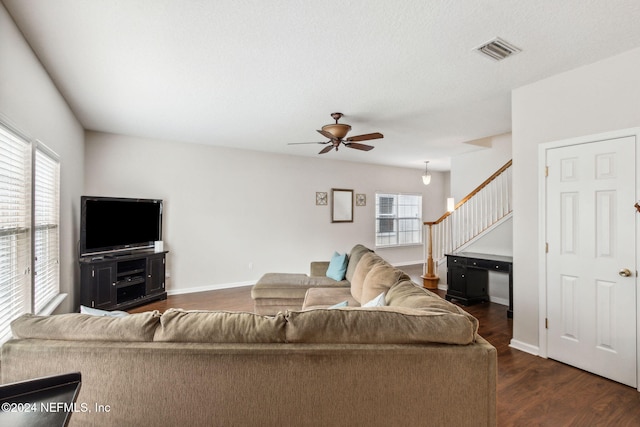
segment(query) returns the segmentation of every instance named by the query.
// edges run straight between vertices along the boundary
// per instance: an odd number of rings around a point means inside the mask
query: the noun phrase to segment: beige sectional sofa
[[[372,276],[365,274],[359,299],[363,300],[381,288],[378,278],[395,276],[398,280],[385,290],[385,307],[320,308],[327,299],[351,295],[354,305],[358,300],[349,287],[332,296],[319,287],[306,292],[307,302],[318,308],[282,311],[274,315],[235,312],[167,310],[164,314],[148,312],[118,318],[73,314],[46,316],[25,315],[12,323],[13,338],[2,346],[0,374],[4,383],[75,371],[82,372],[82,387],[77,401],[92,410],[73,413],[71,426],[143,426],[174,425],[205,426],[381,426],[400,425],[423,426],[496,426],[496,349],[477,334],[477,320],[456,306],[419,287],[393,269],[377,257],[367,256]],[[358,272],[352,272],[359,284]],[[93,410],[108,407],[108,411]]]
[[[319,261],[311,262],[310,269],[310,275],[291,273],[268,273],[261,277],[252,289],[251,294],[254,301],[254,312],[261,314],[275,314],[280,311],[301,309],[308,289],[328,288],[343,289],[349,289],[354,274],[359,261],[363,255],[373,251],[358,243],[350,251],[344,280],[337,281],[326,276],[329,265],[328,261]]]

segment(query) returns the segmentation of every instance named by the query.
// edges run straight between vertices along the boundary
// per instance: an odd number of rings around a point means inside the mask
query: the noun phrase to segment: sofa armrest
[[[326,273],[328,269],[330,262],[328,261],[313,261],[310,265],[310,276],[314,277],[315,276],[326,276]]]

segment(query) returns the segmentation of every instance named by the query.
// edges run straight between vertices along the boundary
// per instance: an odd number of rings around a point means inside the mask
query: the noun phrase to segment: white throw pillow
[[[80,313],[85,314],[96,316],[122,317],[127,316],[129,313],[122,311],[109,311],[92,308],[81,305],[80,308]]]
[[[341,302],[336,304],[329,307],[327,308],[331,309],[335,309],[338,308],[347,307],[348,305],[348,301],[343,301]]]
[[[386,306],[385,296],[384,292],[379,295],[370,301],[361,306],[363,307],[375,307]]]

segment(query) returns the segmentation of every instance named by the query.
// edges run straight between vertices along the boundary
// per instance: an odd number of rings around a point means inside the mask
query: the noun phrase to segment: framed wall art
[[[316,205],[327,205],[328,203],[328,201],[327,192],[316,192]]]
[[[353,209],[354,201],[353,190],[343,189],[332,189],[332,223],[345,222],[353,222]]]

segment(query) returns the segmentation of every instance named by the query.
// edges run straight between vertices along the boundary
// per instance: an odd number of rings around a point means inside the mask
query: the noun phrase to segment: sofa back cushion
[[[289,310],[286,314],[287,321],[286,336],[287,342],[294,343],[384,344],[422,344],[429,343],[468,344],[474,341],[477,328],[477,320],[462,314],[397,307],[376,307],[374,308],[355,308],[317,309],[297,312]]]
[[[356,244],[352,249],[349,255],[347,269],[345,275],[346,280],[351,281],[356,268],[362,256],[367,253],[374,252],[361,244]]]
[[[457,306],[434,294],[425,289],[418,286],[410,280],[401,280],[389,289],[385,297],[387,305],[391,306],[421,309],[439,309],[454,313],[460,313],[462,310]]]
[[[267,316],[244,312],[212,311],[189,311],[178,309],[168,309],[160,319],[160,325],[156,331],[154,341],[172,342],[225,343],[285,343],[285,330],[286,322],[283,314],[279,313],[275,316]]]
[[[385,263],[375,263],[366,275],[362,287],[362,291],[360,301],[363,305],[381,294],[386,292],[395,284],[400,281],[409,280],[410,282],[410,277],[402,271]]]
[[[363,300],[362,295],[365,278],[372,268],[376,265],[385,265],[390,266],[385,260],[373,252],[369,252],[362,255],[350,280],[351,293],[354,299],[360,303],[368,302]]]
[[[457,314],[463,315],[475,324],[475,329],[477,334],[478,323],[477,319],[459,307],[431,292],[423,288],[418,286],[410,280],[404,280],[397,283],[390,288],[386,295],[386,302],[388,306],[395,308],[405,308],[423,310],[431,312],[437,312]]]
[[[76,313],[47,316],[39,316],[31,314],[26,314],[14,320],[11,324],[12,333],[14,338],[28,339],[27,338],[58,340],[114,341],[153,341],[155,330],[159,323],[160,314],[157,310],[120,317],[98,316]]]

